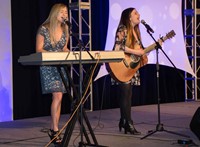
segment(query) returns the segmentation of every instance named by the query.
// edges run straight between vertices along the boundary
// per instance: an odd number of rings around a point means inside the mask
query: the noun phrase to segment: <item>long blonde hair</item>
[[[133,28],[130,22],[131,12],[136,8],[128,8],[126,9],[122,12],[120,21],[118,27],[122,25],[126,26],[127,30],[127,34],[126,45],[127,46],[131,48],[134,48],[134,46],[136,39],[133,34],[132,28]],[[135,26],[134,29],[139,40],[140,39],[141,41],[141,34],[139,28],[139,24]]]
[[[57,17],[59,13],[62,8],[66,8],[68,7],[64,4],[60,3],[53,5],[53,7],[52,7],[48,17],[44,22],[42,25],[43,25],[49,29],[50,37],[51,42],[56,42],[56,40],[54,36],[56,28],[58,22]],[[68,27],[65,27],[64,23],[63,25],[62,23],[62,28],[66,35],[68,35]]]

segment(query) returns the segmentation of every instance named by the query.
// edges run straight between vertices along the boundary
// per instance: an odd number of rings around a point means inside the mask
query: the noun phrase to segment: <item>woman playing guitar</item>
[[[122,12],[121,17],[116,34],[115,39],[116,39],[113,50],[122,50],[125,52],[125,56],[129,57],[131,55],[136,55],[141,58],[141,64],[143,61],[145,65],[147,62],[147,57],[142,47],[141,41],[141,37],[139,27],[140,19],[140,15],[135,8],[127,8]],[[128,62],[129,61],[125,59],[120,63],[111,63],[107,66],[112,78],[118,82],[117,87],[119,92],[120,90],[119,98],[120,112],[121,116],[119,124],[119,130],[124,129],[125,135],[128,131],[131,134],[136,135],[140,135],[141,133],[136,130],[133,124],[133,122],[131,116],[131,112],[132,90],[132,83],[139,83],[136,81],[139,81],[138,71],[134,72],[134,74],[129,76],[132,77],[127,80],[120,80],[111,73],[118,72],[123,72],[118,76],[124,77],[123,76],[127,77],[126,76],[128,75],[122,73],[124,72],[122,71],[128,70],[131,68]],[[133,81],[135,82],[130,82]]]

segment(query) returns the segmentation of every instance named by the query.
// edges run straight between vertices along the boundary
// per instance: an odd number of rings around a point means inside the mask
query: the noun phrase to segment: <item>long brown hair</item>
[[[44,22],[42,25],[43,25],[49,29],[50,36],[51,42],[55,42],[56,41],[54,37],[56,27],[58,22],[57,17],[59,13],[62,8],[66,8],[68,7],[64,4],[60,3],[53,5],[53,7],[52,7],[48,17]],[[68,34],[68,31],[64,24],[62,24],[62,28],[65,33]]]
[[[126,26],[127,32],[126,46],[131,47],[129,48],[134,48],[134,46],[136,39],[133,34],[132,30],[133,28],[130,21],[131,13],[134,9],[135,11],[135,8],[128,8],[124,10],[123,11],[121,15],[120,21],[118,27],[122,25]],[[134,29],[139,40],[140,39],[141,41],[141,34],[139,28],[139,24],[135,26]]]

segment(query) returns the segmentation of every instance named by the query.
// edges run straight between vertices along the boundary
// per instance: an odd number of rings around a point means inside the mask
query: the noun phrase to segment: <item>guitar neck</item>
[[[149,53],[151,51],[155,49],[156,45],[156,43],[153,43],[153,44],[144,49],[145,53]],[[166,36],[162,38],[162,40],[163,42],[169,38]]]
[[[145,53],[149,53],[151,51],[155,49],[156,45],[156,43],[153,44],[144,49]]]

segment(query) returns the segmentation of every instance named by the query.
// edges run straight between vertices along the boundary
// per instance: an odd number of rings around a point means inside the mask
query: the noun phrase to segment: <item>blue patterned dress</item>
[[[56,66],[40,66],[40,75],[41,81],[42,93],[45,94],[55,92],[61,92],[66,93],[66,90],[64,85],[62,81],[62,79],[58,71]],[[44,44],[43,49],[50,52],[60,52],[64,51],[62,50],[66,43],[66,35],[63,31],[63,33],[61,38],[53,47],[50,40],[49,30],[45,27],[43,26],[39,28],[38,33],[44,37]],[[62,66],[61,70],[64,76],[65,80],[67,80],[67,77],[63,67]]]

